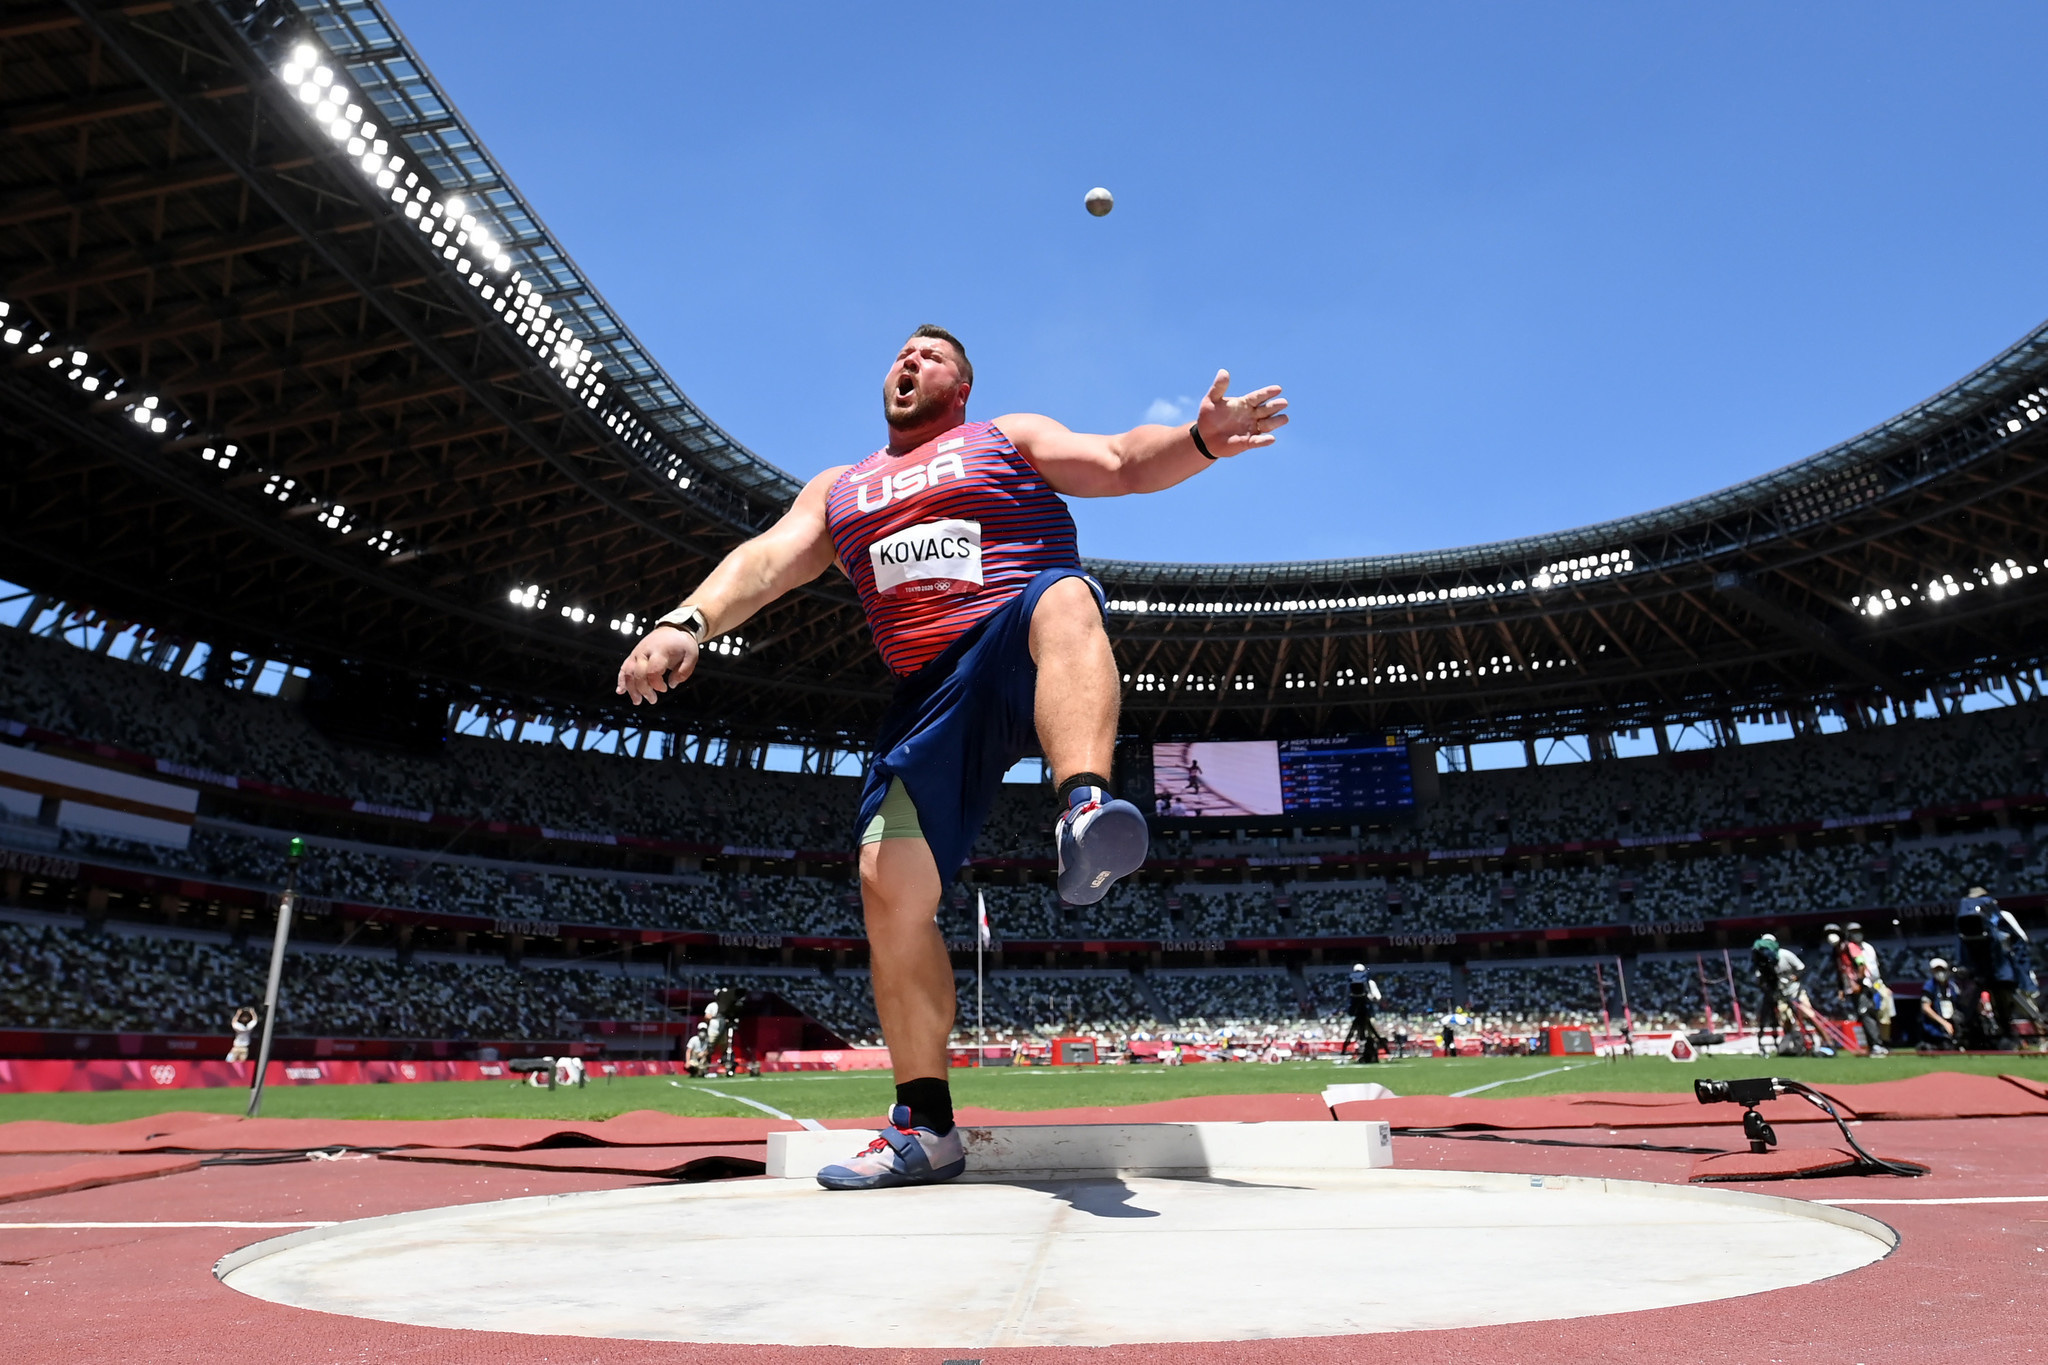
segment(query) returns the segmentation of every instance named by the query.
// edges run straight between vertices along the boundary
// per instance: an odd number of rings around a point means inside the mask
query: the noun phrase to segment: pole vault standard
[[[1621,958],[1617,955],[1615,962],[1617,973],[1617,985],[1624,1016],[1624,1040],[1630,1056],[1633,1056],[1633,1024],[1626,986],[1625,975]]]
[[[294,836],[288,846],[286,885],[280,898],[262,1015],[262,1036],[246,1114],[249,1118],[258,1116],[263,1095],[267,1066],[270,1059],[283,962],[294,904],[297,874],[306,848],[304,839]]]
[[[1732,970],[1732,962],[1728,950],[1723,948],[1724,970],[1731,997],[1732,1014],[1734,1022],[1734,1035],[1739,1036],[1745,1030],[1740,1003]]]
[[[1603,1038],[1609,1042],[1609,1059],[1613,1060],[1615,1054],[1612,1044],[1612,1027],[1604,981],[1604,976],[1600,963],[1596,959],[1593,964],[1596,976],[1596,984],[1598,988],[1603,1029]]]

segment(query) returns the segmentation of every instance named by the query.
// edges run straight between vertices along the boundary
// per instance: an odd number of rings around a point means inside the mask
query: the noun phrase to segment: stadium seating
[[[1043,883],[961,882],[939,911],[947,938],[971,942],[981,896],[998,942],[1100,939],[1161,944],[1671,922],[1948,902],[1972,883],[2015,896],[2048,892],[2048,859],[2022,828],[1919,836],[1862,843],[1783,840],[1597,862],[1523,860],[1508,870],[1302,879],[1297,871],[1258,870],[1274,880],[1124,884],[1095,907],[1064,907]],[[747,850],[845,850],[858,786],[852,778],[755,771],[461,736],[432,758],[356,749],[322,736],[291,702],[238,692],[0,629],[0,717],[180,764],[381,807]],[[1409,827],[1299,840],[1160,841],[1160,855],[1459,849],[1653,836],[1860,817],[2038,789],[2048,707],[2032,704],[1865,733],[1692,753],[1682,765],[1655,758],[1443,776],[1441,800]],[[543,862],[453,851],[445,837],[407,839],[404,822],[365,821],[313,839],[300,890],[333,901],[525,921],[829,939],[859,938],[862,912],[843,863],[800,875],[662,865],[555,842]],[[579,1020],[654,1010],[643,978],[421,953],[399,964],[388,949],[329,951],[310,944],[294,956],[293,1008],[323,1032],[443,1037],[545,1035]],[[98,936],[69,928],[0,927],[14,1023],[33,1027],[213,1029],[250,994],[254,959],[232,944],[113,924]],[[1344,979],[1338,967],[1021,973],[1013,965],[990,976],[986,1023],[1016,1035],[1060,1030],[1319,1031],[1343,1013]],[[1440,964],[1392,964],[1380,970],[1387,1017],[1420,1032],[1460,1005],[1502,1031],[1597,1018],[1597,987],[1588,965],[1475,963],[1460,988]],[[289,812],[270,827],[203,808],[188,848],[177,849],[63,829],[53,850],[91,861],[269,891],[280,882]],[[873,1038],[877,1027],[866,975],[851,971],[759,977],[850,1038]],[[1637,958],[1629,1004],[1640,1025],[1704,1018],[1695,962]],[[1041,858],[1047,854],[1045,793],[1006,786],[976,855]],[[1927,952],[1887,948],[1916,980]]]
[[[386,953],[299,949],[290,954],[277,1025],[282,1033],[401,1038],[560,1038],[576,1034],[575,1020],[651,1017],[654,980],[610,969],[513,969],[481,960],[438,960],[421,955],[402,965]],[[267,945],[239,951],[228,943],[187,936],[111,932],[0,922],[0,1027],[128,1032],[224,1032],[234,1010],[261,1002],[268,965]]]

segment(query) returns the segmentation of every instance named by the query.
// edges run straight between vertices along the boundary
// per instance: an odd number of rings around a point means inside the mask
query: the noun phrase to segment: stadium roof
[[[727,548],[772,520],[798,483],[719,429],[658,366],[509,180],[374,0],[11,7],[1,19],[0,396],[10,427],[0,571],[74,604],[316,667],[367,660],[506,707],[595,716],[614,707],[610,677],[630,638]],[[1858,706],[2040,662],[2048,523],[2041,424],[2048,415],[2048,329],[1933,398],[1822,454],[1705,498],[1596,526],[1457,550],[1303,564],[1100,564],[1127,686],[1126,727],[1147,735],[1279,735],[1361,729],[1464,739],[1622,728],[1657,720]],[[672,725],[754,738],[858,742],[889,690],[848,588],[835,578],[769,609],[668,713]]]

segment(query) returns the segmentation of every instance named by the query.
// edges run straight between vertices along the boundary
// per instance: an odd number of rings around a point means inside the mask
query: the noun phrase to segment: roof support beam
[[[269,290],[182,304],[169,310],[157,310],[105,326],[87,337],[87,344],[96,349],[136,346],[212,330],[231,323],[245,324],[266,318],[360,300],[360,290],[346,280],[326,279],[292,291]],[[424,284],[424,276],[393,279],[389,287],[396,289]]]
[[[112,248],[40,268],[7,283],[7,290],[19,297],[66,293],[72,290],[163,270],[174,270],[206,265],[257,252],[303,245],[304,235],[288,225],[250,233],[213,232],[189,234],[157,242]],[[366,219],[324,229],[335,234],[362,232],[374,226]]]
[[[237,181],[237,172],[208,156],[155,173],[97,177],[20,195],[0,209],[0,227],[15,226],[44,218],[91,210],[103,209],[124,203],[178,194]],[[308,155],[272,163],[273,171],[299,170],[313,163]]]
[[[1714,591],[1740,610],[1841,665],[1858,680],[1877,687],[1893,696],[1909,695],[1905,683],[1855,649],[1828,625],[1762,594],[1742,575],[1733,571],[1716,574]]]

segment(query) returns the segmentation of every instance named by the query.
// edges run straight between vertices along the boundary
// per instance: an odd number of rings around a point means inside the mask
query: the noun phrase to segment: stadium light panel
[[[298,42],[276,72],[335,142],[342,144],[365,176],[380,189],[392,192],[392,201],[430,237],[433,246],[485,300],[493,300],[494,290],[486,281],[485,270],[507,277],[507,286],[516,285],[521,300],[540,304],[537,314],[492,305],[516,335],[548,360],[572,395],[576,396],[632,449],[644,452],[653,435],[628,416],[604,411],[599,401],[607,387],[590,379],[595,370],[586,347],[513,267],[511,254],[460,193],[436,203],[416,172],[406,171],[404,157],[391,152],[390,144],[377,138],[378,125],[370,119],[368,101],[356,102],[335,68],[320,60],[323,52],[313,41]],[[671,481],[686,489],[691,482],[671,472]],[[9,332],[9,344],[16,344],[19,332]],[[396,189],[401,173],[407,190]]]

